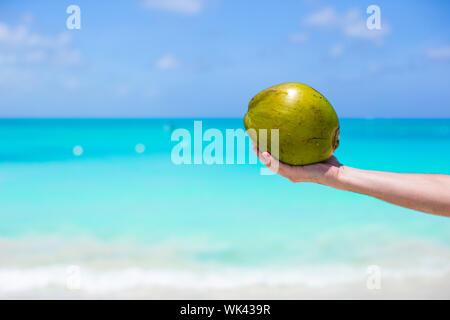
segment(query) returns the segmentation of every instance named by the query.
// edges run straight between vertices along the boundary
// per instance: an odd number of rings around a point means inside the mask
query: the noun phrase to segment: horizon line
[[[215,117],[206,116],[202,117],[0,117],[0,120],[221,120],[234,120],[243,119],[243,117]],[[339,120],[450,120],[450,117],[340,117]]]

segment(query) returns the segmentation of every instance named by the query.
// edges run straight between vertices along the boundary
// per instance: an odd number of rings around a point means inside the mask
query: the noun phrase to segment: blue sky
[[[82,0],[60,1],[19,1],[1,0],[0,5],[0,117],[242,117],[252,96],[264,88],[283,82],[302,82],[310,85],[327,96],[341,117],[383,118],[398,117],[450,118],[450,1],[330,1],[312,0],[254,1],[246,0],[162,0],[94,1]],[[381,30],[369,30],[365,27],[367,17],[366,8],[373,3],[381,8]],[[66,29],[67,8],[72,3],[81,8],[81,30]]]

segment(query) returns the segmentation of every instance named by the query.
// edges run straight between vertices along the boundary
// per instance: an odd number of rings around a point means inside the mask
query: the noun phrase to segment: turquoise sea
[[[171,141],[171,132],[179,127],[192,130],[194,119],[109,119],[1,119],[0,127],[0,297],[148,297],[152,298],[175,297],[207,298],[216,297],[293,297],[427,297],[450,298],[450,220],[397,207],[369,197],[312,184],[293,184],[278,176],[259,175],[261,164],[207,165],[175,165],[171,160],[171,150],[177,143]],[[364,169],[450,174],[450,120],[418,120],[342,119],[341,124],[341,143],[336,155],[343,164]],[[242,119],[197,119],[203,121],[203,128],[234,129],[243,128]],[[375,266],[381,276],[381,288],[371,290],[366,283],[371,276],[369,266]]]

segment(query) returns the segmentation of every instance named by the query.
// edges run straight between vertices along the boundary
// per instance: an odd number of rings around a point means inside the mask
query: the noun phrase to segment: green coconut
[[[307,85],[298,83],[286,83],[271,87],[260,92],[250,101],[247,112],[244,118],[244,124],[248,134],[261,151],[271,152],[272,143],[271,138],[271,129],[279,129],[279,160],[285,163],[293,165],[305,165],[323,161],[332,156],[339,143],[339,121],[336,113],[332,106],[322,94]],[[266,139],[268,143],[258,143],[261,137]],[[261,133],[260,129],[266,129],[267,135]]]

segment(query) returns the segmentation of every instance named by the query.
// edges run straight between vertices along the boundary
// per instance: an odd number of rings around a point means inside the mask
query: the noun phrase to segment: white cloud
[[[370,30],[367,28],[366,21],[367,17],[359,10],[355,9],[351,9],[341,13],[330,7],[326,7],[310,15],[303,20],[304,24],[308,26],[326,28],[338,30],[342,35],[352,38],[357,38],[370,40],[379,44],[381,44],[385,36],[390,32],[390,28],[389,24],[382,20],[381,30]]]
[[[175,12],[187,14],[196,14],[202,11],[204,7],[206,0],[143,0],[143,5],[148,8]]]
[[[54,63],[65,65],[78,65],[82,62],[80,52],[71,48],[71,38],[66,32],[51,36],[43,35],[30,31],[30,23],[29,18],[26,22],[14,27],[0,22],[0,64],[21,64]]]
[[[314,13],[305,18],[304,23],[308,25],[315,26],[329,26],[337,24],[339,19],[337,12],[332,8],[331,7],[327,7]]]
[[[180,66],[180,62],[175,56],[171,54],[167,54],[156,61],[156,68],[160,69],[161,70],[169,70],[178,68]]]
[[[80,51],[76,49],[62,49],[57,52],[54,56],[54,62],[59,65],[66,66],[77,66],[82,65],[83,61],[82,60]]]
[[[79,80],[72,76],[63,76],[66,71],[73,71],[64,67],[76,67],[82,65],[83,61],[79,50],[73,48],[70,35],[66,32],[57,34],[45,35],[32,31],[32,15],[25,15],[20,24],[13,26],[0,21],[0,89],[5,89],[9,92],[20,92],[38,90],[44,84],[48,85],[49,81],[54,85],[58,85],[62,88],[72,90],[79,88],[80,84]],[[43,67],[47,72],[42,72]],[[52,74],[53,80],[49,78]]]
[[[448,46],[446,46],[438,48],[432,48],[428,50],[426,54],[428,58],[436,60],[445,60],[450,59],[450,45]]]
[[[31,63],[38,63],[43,61],[47,58],[46,54],[44,50],[34,50],[27,53],[24,56],[25,61]]]
[[[35,73],[31,71],[24,68],[19,68],[11,66],[6,65],[1,67],[0,78],[0,89],[6,89],[8,93],[11,93],[18,89],[27,91],[36,88],[40,84],[39,80]],[[0,94],[0,98],[2,97]]]
[[[15,27],[8,26],[7,24],[0,22],[0,44],[17,47],[47,47],[47,48],[60,46],[68,43],[68,34],[61,34],[57,36],[53,37],[46,36],[30,32],[28,24],[22,24]]]
[[[291,43],[295,43],[300,44],[305,43],[309,40],[309,36],[305,33],[294,33],[289,36],[289,40]]]

